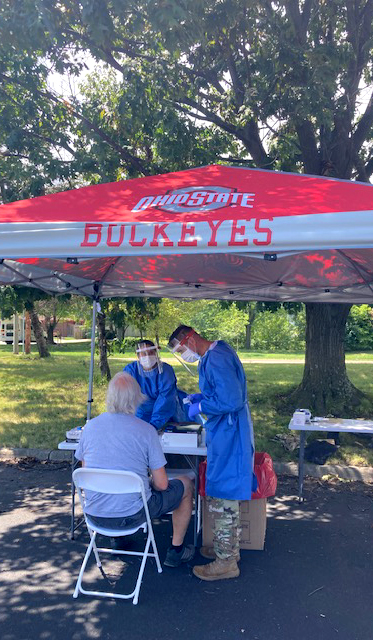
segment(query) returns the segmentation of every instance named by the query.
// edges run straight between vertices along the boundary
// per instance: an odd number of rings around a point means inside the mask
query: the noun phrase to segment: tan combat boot
[[[206,559],[215,560],[216,558],[217,557],[213,547],[206,546],[202,546],[199,550],[200,555]],[[238,554],[235,558],[238,563],[240,560],[240,555],[238,552]]]
[[[222,559],[218,558],[211,563],[206,565],[196,566],[193,569],[193,574],[198,578],[207,581],[212,581],[239,577],[240,571],[235,558]]]

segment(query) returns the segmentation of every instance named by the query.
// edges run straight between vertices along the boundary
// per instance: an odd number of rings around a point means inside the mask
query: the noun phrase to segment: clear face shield
[[[172,342],[171,347],[172,353],[176,353],[185,361],[183,362],[191,363],[195,362],[200,359],[200,357],[196,350],[196,342],[194,336],[194,332],[192,331],[179,340],[175,338]]]
[[[198,361],[200,357],[196,350],[196,343],[193,335],[194,331],[190,332],[183,338],[179,340],[175,338],[173,339],[168,348],[173,354],[176,358],[193,377],[196,375],[185,363],[192,363]]]
[[[138,360],[137,361],[138,370],[140,375],[152,375],[156,371],[162,374],[163,370],[163,366],[161,361],[159,357],[159,352],[158,347],[144,343],[140,342],[137,347],[136,352]]]

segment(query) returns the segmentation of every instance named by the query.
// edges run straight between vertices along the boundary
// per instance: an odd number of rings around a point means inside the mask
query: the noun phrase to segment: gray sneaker
[[[171,547],[168,548],[165,561],[164,562],[165,566],[173,567],[177,567],[184,563],[188,562],[193,559],[195,553],[195,549],[193,545],[185,545],[180,553],[177,553],[176,550]]]

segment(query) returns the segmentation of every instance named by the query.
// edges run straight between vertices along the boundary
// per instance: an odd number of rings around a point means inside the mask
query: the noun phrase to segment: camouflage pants
[[[214,539],[213,543],[215,552],[218,558],[222,559],[226,559],[233,556],[238,558],[239,554],[239,545],[241,529],[240,527],[239,504],[239,500],[230,500],[217,498],[207,497],[208,510],[213,517],[214,526],[213,531],[214,535]]]

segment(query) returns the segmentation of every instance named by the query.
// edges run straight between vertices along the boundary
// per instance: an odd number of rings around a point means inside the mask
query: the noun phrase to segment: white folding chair
[[[74,470],[73,480],[77,490],[90,538],[90,543],[86,551],[77,581],[73,596],[77,598],[80,592],[87,595],[125,599],[133,599],[133,605],[137,604],[143,575],[147,558],[152,556],[156,561],[158,572],[162,572],[161,566],[156,545],[147,503],[144,484],[141,478],[133,472],[116,470],[95,469],[85,467]],[[85,590],[82,586],[83,575],[92,549],[95,556],[97,566],[101,567],[99,552],[113,554],[143,556],[135,588],[130,594],[119,594],[107,592]],[[141,525],[131,529],[114,530],[101,527],[93,523],[85,510],[85,503],[82,490],[88,490],[105,494],[117,494],[140,493],[144,504],[146,519]],[[143,529],[148,534],[144,552],[120,550],[105,548],[98,548],[95,541],[97,533],[107,537],[119,537],[135,534],[139,529]],[[151,543],[154,553],[149,553]]]

